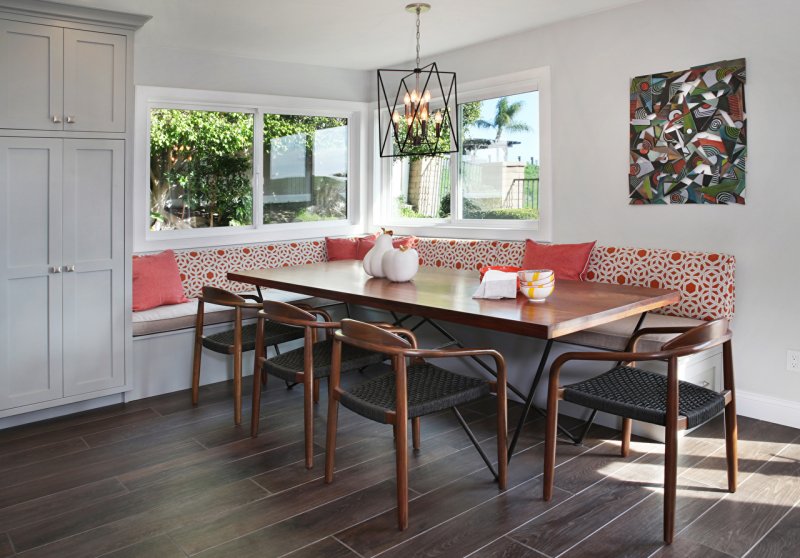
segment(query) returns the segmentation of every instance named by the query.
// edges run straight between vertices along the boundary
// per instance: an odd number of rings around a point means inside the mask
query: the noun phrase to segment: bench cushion
[[[558,338],[558,342],[563,342],[606,350],[619,351],[624,350],[639,319],[637,315],[585,330],[577,332]],[[705,323],[702,320],[648,313],[641,327],[691,327]],[[676,336],[672,334],[657,334],[643,337],[637,344],[637,350],[641,352],[657,351],[667,341]]]
[[[138,336],[180,330],[194,327],[197,311],[198,299],[194,298],[185,303],[159,307],[144,311],[133,313],[133,337]],[[228,307],[212,304],[205,304],[205,325],[233,322],[235,311]],[[309,299],[307,295],[272,289],[268,289],[263,292],[266,299],[284,302],[291,302]],[[257,312],[248,310],[243,313],[244,318],[254,318]]]

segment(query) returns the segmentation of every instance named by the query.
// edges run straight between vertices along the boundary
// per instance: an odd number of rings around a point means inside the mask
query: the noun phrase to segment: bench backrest
[[[587,280],[601,282],[674,289],[681,293],[681,302],[660,310],[662,314],[707,320],[733,317],[735,297],[735,260],[733,256],[724,254],[666,250],[596,246],[591,255],[587,272]],[[326,261],[327,256],[324,239],[207,249],[175,251],[186,297],[196,297],[205,284],[240,292],[251,290],[252,286],[228,281],[226,273],[233,270],[281,267]],[[419,238],[418,247],[421,265],[439,268],[477,270],[486,265],[522,265],[526,242],[518,241],[473,240],[432,238]]]

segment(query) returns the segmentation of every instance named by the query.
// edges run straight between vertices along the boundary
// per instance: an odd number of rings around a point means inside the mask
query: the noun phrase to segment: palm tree
[[[507,97],[503,97],[498,100],[496,108],[496,113],[493,122],[489,122],[485,120],[479,120],[475,121],[475,125],[482,128],[496,128],[497,131],[495,141],[499,141],[502,135],[505,130],[516,132],[528,131],[531,128],[525,123],[514,120],[524,104],[524,100],[510,103]]]

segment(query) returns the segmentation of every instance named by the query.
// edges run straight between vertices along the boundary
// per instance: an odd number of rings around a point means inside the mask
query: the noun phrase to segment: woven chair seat
[[[265,321],[265,347],[276,345],[293,340],[302,339],[304,335],[304,329],[270,321]],[[234,330],[231,329],[205,337],[202,342],[203,346],[215,352],[232,355],[234,339]],[[256,338],[256,324],[250,324],[242,327],[242,348],[243,352],[254,350]]]
[[[264,362],[263,371],[289,382],[297,381],[297,373],[304,373],[304,347],[283,353]],[[342,371],[346,371],[361,368],[368,365],[379,363],[386,359],[383,355],[347,345],[342,345]],[[326,340],[314,343],[312,351],[314,379],[328,377],[331,371],[332,349],[332,340]]]
[[[601,375],[563,388],[563,400],[612,414],[662,426],[666,426],[667,384],[666,376],[636,368],[619,366]],[[700,425],[723,411],[725,406],[724,397],[716,392],[687,382],[679,381],[679,415],[686,417],[688,429]]]
[[[408,406],[408,417],[412,418],[440,411],[481,398],[490,392],[490,384],[485,380],[459,375],[431,364],[426,363],[409,366],[407,372]],[[377,377],[361,384],[349,391],[341,394],[340,403],[351,410],[366,417],[379,422],[386,422],[386,412],[396,410],[396,393],[395,374],[391,372]]]

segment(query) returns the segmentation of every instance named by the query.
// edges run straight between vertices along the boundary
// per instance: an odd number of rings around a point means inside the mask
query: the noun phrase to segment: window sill
[[[255,244],[296,240],[319,239],[328,236],[347,236],[361,234],[363,227],[345,221],[329,222],[324,221],[315,223],[291,223],[267,226],[260,228],[249,227],[225,228],[213,231],[199,229],[178,231],[148,231],[143,239],[136,239],[133,252],[137,254],[173,249],[177,250],[186,249]]]
[[[473,226],[467,223],[455,224],[450,223],[436,224],[391,223],[387,226],[397,235],[411,235],[427,237],[452,238],[484,240],[519,240],[532,239],[544,242],[552,241],[549,235],[540,230],[539,222],[524,222],[514,223],[512,227],[494,222]]]

